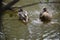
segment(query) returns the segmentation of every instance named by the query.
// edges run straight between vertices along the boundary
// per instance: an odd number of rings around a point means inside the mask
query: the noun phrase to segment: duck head
[[[21,8],[20,7],[19,12],[23,12],[23,9]]]
[[[47,8],[43,8],[43,12],[46,12],[47,10]]]

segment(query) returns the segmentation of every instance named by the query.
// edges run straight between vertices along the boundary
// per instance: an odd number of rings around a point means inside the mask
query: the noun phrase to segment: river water
[[[59,40],[60,38],[60,3],[38,3],[40,4],[29,6],[22,9],[26,10],[28,13],[29,19],[29,23],[26,25],[20,21],[18,19],[17,12],[18,14],[17,10],[19,9],[15,8],[14,10],[16,11],[7,10],[6,12],[3,13],[5,13],[3,17],[3,27],[4,27],[3,31],[5,36],[4,35],[5,40]],[[51,22],[47,24],[43,24],[39,19],[39,15],[42,10],[45,6],[50,14],[51,16],[52,14],[53,18]],[[40,1],[43,2],[48,2],[44,0],[21,0],[17,3],[15,3],[17,4],[12,7],[15,7],[20,6],[20,7],[24,5],[33,3],[40,2]],[[56,0],[49,0],[49,2],[51,2],[56,1]],[[58,1],[60,0],[57,0]],[[11,17],[11,15],[12,15],[12,16]]]

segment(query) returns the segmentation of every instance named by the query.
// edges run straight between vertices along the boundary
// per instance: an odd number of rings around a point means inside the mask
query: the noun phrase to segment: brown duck
[[[43,8],[43,10],[41,14],[40,12],[39,19],[44,23],[49,23],[51,21],[52,17],[51,14],[50,16],[46,8]]]

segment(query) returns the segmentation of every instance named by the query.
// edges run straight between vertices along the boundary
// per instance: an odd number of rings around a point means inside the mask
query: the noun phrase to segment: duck
[[[28,12],[27,11],[22,9],[21,7],[18,11],[19,20],[20,20],[25,23],[29,22],[28,21],[28,14],[27,16]]]
[[[42,13],[40,13],[39,18],[44,24],[45,22],[45,24],[50,22],[52,18],[52,17],[47,10],[47,8],[43,8],[43,9]]]

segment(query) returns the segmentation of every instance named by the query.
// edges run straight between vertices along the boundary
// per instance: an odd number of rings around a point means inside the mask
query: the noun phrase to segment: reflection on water
[[[38,5],[30,6],[30,7],[27,7],[23,9],[27,10],[29,14],[28,14],[30,19],[30,22],[27,25],[25,25],[23,23],[18,20],[18,16],[17,16],[17,13],[13,14],[14,12],[9,12],[9,11],[8,12],[5,12],[6,14],[3,17],[4,20],[3,20],[3,25],[4,25],[4,33],[5,33],[5,38],[6,38],[6,40],[42,40],[43,39],[45,40],[45,39],[48,40],[49,39],[55,40],[55,39],[58,40],[60,38],[60,31],[59,28],[60,28],[60,24],[59,23],[60,23],[60,19],[59,19],[60,16],[59,16],[60,14],[59,14],[60,12],[58,11],[58,9],[55,9],[57,8],[56,5],[59,7],[60,5],[57,4],[54,4],[54,3],[52,4],[51,3],[48,3],[48,4],[37,4]],[[46,7],[50,14],[50,15],[53,15],[53,18],[51,22],[47,24],[44,24],[39,20],[39,14],[40,14],[40,12],[42,11],[43,8]],[[13,14],[13,17],[9,17],[9,14],[11,14],[12,13]],[[9,14],[8,13],[9,12]]]

